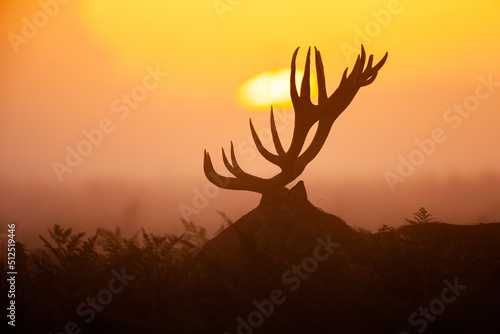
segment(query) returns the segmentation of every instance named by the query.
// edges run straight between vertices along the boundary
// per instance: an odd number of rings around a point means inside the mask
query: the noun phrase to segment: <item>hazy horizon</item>
[[[45,235],[54,224],[91,234],[98,228],[121,229],[125,236],[130,237],[141,228],[156,234],[174,233],[179,235],[183,230],[181,219],[187,219],[206,229],[211,237],[225,221],[218,212],[223,212],[234,222],[259,204],[260,196],[254,193],[223,190],[218,192],[202,191],[208,182],[183,186],[174,189],[180,196],[175,197],[168,193],[173,190],[166,185],[155,185],[114,180],[100,181],[94,180],[78,186],[54,189],[48,185],[41,185],[10,183],[4,180],[1,187],[0,222],[6,223],[16,222],[20,242],[26,242],[31,246],[42,246],[38,234]],[[406,224],[405,218],[411,218],[420,207],[425,207],[436,220],[452,224],[473,224],[500,221],[500,209],[498,202],[500,191],[500,176],[492,174],[485,174],[474,181],[456,176],[442,181],[430,178],[425,181],[412,184],[396,194],[389,191],[386,184],[350,184],[332,178],[325,184],[310,182],[304,177],[308,197],[312,204],[328,213],[338,216],[351,226],[375,231],[383,224],[396,227]]]

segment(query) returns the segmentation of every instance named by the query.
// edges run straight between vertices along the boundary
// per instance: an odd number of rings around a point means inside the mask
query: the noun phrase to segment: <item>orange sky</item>
[[[379,60],[387,50],[390,57],[373,84],[362,89],[347,110],[336,122],[325,146],[300,178],[305,181],[312,203],[345,219],[348,224],[374,229],[384,222],[397,225],[423,205],[439,219],[461,223],[500,219],[500,169],[499,140],[500,70],[499,1],[320,1],[217,1],[207,0],[159,1],[99,1],[27,0],[0,4],[0,127],[0,222],[16,221],[32,232],[57,222],[82,227],[109,222],[131,231],[141,226],[160,232],[180,229],[180,208],[192,208],[190,219],[210,229],[221,222],[215,211],[222,210],[235,220],[258,203],[258,195],[221,190],[205,203],[195,194],[208,186],[202,171],[202,153],[205,148],[211,152],[216,169],[224,171],[219,147],[229,147],[230,139],[239,147],[241,165],[261,176],[275,171],[256,157],[250,143],[249,116],[259,132],[268,129],[269,110],[250,110],[238,101],[239,86],[258,73],[288,68],[294,48],[301,46],[298,63],[303,65],[306,47],[316,45],[322,53],[329,93],[333,92],[345,67],[352,67],[360,43]],[[53,162],[65,164],[69,148],[89,151],[70,171],[57,175]],[[387,183],[388,172],[397,175],[401,157],[420,163],[402,182]],[[290,109],[280,107],[283,137],[291,133]],[[84,146],[85,133],[100,127],[104,134],[93,138],[97,145]],[[428,155],[418,152],[416,141],[427,143]],[[137,99],[127,102],[127,95]]]

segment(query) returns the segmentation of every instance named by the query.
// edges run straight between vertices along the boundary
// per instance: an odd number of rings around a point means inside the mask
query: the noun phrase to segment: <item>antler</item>
[[[296,59],[299,48],[295,50],[291,61],[290,90],[291,98],[295,113],[295,125],[292,140],[289,149],[285,151],[279,138],[275,123],[272,106],[270,115],[271,131],[276,154],[271,152],[264,147],[254,128],[250,119],[250,127],[253,139],[260,154],[268,161],[280,167],[281,172],[271,178],[266,179],[251,175],[242,170],[236,159],[232,141],[230,153],[231,161],[230,163],[223,148],[222,157],[227,170],[235,177],[228,177],[218,174],[214,169],[209,153],[205,149],[204,156],[204,172],[209,181],[222,188],[228,189],[253,191],[263,194],[270,192],[286,185],[296,179],[303,171],[308,163],[314,159],[324,145],[334,121],[347,107],[353,99],[360,88],[373,82],[387,58],[388,53],[372,68],[373,55],[369,56],[368,62],[365,68],[366,53],[363,46],[361,46],[361,53],[357,58],[353,70],[347,75],[348,67],[344,72],[339,86],[329,98],[327,94],[323,65],[320,53],[315,47],[315,52],[318,92],[318,105],[313,104],[310,95],[310,47],[308,51],[299,96],[295,81]],[[301,154],[308,132],[317,121],[318,128],[309,147]]]

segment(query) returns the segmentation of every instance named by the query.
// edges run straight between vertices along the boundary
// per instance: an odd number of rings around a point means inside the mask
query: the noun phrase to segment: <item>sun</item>
[[[244,106],[251,109],[268,109],[271,105],[277,107],[289,107],[292,105],[290,97],[290,74],[291,70],[287,68],[271,71],[267,71],[257,75],[243,83],[238,90],[238,101]],[[311,96],[316,98],[317,94],[316,74],[312,72],[310,77],[311,85]],[[300,83],[304,74],[303,70],[297,68],[295,77],[298,90],[300,87]]]

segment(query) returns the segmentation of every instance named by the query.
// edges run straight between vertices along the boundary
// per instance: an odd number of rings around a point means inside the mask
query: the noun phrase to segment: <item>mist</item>
[[[224,222],[221,212],[234,221],[258,206],[260,195],[248,192],[225,190],[199,185],[187,181],[183,184],[167,183],[142,183],[126,180],[94,179],[86,182],[60,185],[55,188],[53,184],[2,180],[0,184],[0,221],[4,224],[16,221],[18,228],[18,239],[32,247],[38,247],[42,245],[38,235],[43,235],[55,224],[92,234],[97,228],[120,229],[125,236],[131,236],[141,228],[151,233],[163,234],[168,233],[179,234],[183,229],[182,218],[208,230],[209,235],[213,235]],[[436,220],[453,224],[471,224],[500,221],[500,176],[485,172],[482,176],[469,178],[454,176],[445,179],[431,178],[410,180],[393,193],[385,183],[368,183],[327,180],[323,182],[309,182],[304,179],[310,202],[317,207],[342,219],[350,226],[375,231],[383,224],[396,227],[405,224],[405,218],[409,218],[421,207],[425,207]]]

